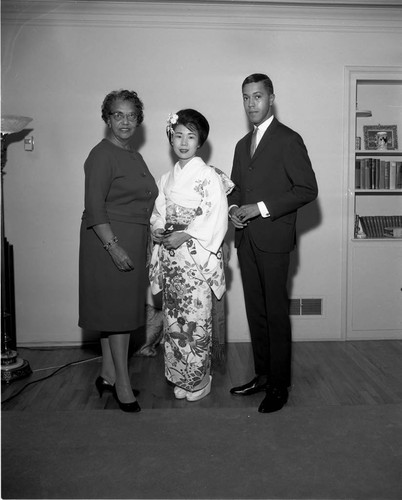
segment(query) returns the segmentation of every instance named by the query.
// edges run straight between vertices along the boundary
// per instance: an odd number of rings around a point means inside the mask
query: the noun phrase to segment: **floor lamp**
[[[5,236],[4,211],[4,194],[3,187],[5,171],[4,170],[7,160],[7,136],[21,132],[32,119],[28,117],[9,115],[1,116],[1,380],[7,383],[28,376],[32,371],[27,361],[19,357],[16,348],[15,312],[13,247],[8,242]]]

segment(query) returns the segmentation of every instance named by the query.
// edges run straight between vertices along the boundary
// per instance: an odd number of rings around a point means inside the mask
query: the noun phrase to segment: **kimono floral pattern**
[[[211,175],[211,168],[197,157],[182,170],[176,167],[173,172],[163,176],[158,187],[160,194],[157,199],[151,221],[152,227],[187,231],[192,237],[175,250],[169,250],[159,244],[154,245],[149,271],[152,294],[162,292],[162,304],[164,316],[164,333],[162,343],[164,348],[165,366],[165,376],[170,382],[188,391],[195,391],[203,388],[209,380],[211,365],[212,335],[212,293],[220,300],[225,290],[225,280],[222,244],[227,227],[227,204],[225,188],[218,174]],[[208,250],[208,245],[214,246],[213,250]]]
[[[186,390],[193,391],[201,384],[210,372],[210,354],[212,343],[212,318],[209,312],[212,306],[212,292],[190,255],[191,251],[195,251],[193,240],[189,240],[181,248],[168,252],[163,250],[164,258],[163,266],[165,270],[163,281],[164,324],[164,334],[163,341],[165,356],[165,375],[167,379]]]
[[[202,265],[197,264],[197,243],[193,238],[177,249],[168,251],[163,246],[159,246],[158,278],[163,295],[164,331],[163,341],[165,361],[165,375],[167,379],[185,390],[193,391],[206,380],[209,380],[212,342],[212,287],[224,284],[224,271],[222,250],[218,252],[219,265],[209,270],[208,264]],[[151,265],[151,280],[155,270]]]

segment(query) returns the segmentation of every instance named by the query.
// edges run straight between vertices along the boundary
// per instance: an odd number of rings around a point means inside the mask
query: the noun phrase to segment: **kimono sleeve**
[[[218,174],[211,168],[208,176],[206,176],[202,184],[202,200],[197,210],[197,214],[195,218],[189,225],[186,232],[196,239],[207,250],[213,253],[217,253],[222,243],[226,233],[228,225],[228,207],[226,193]]]
[[[166,198],[164,188],[166,181],[166,176],[162,176],[157,182],[159,193],[156,199],[150,221],[151,229],[153,231],[160,229],[164,229],[166,221]]]

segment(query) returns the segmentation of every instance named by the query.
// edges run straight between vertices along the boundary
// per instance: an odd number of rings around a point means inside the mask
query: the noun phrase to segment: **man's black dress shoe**
[[[288,399],[288,390],[285,388],[270,387],[267,391],[266,397],[264,399],[261,403],[258,409],[258,412],[263,413],[270,413],[278,411],[285,405]]]
[[[230,389],[230,393],[234,395],[238,395],[245,396],[255,394],[259,392],[266,391],[270,385],[266,381],[262,383],[259,377],[255,377],[252,381],[241,386],[235,387]]]

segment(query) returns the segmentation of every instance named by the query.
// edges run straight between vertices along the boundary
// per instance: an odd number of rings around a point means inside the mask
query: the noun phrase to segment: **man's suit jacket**
[[[274,118],[272,122],[262,137],[252,158],[250,158],[251,132],[244,136],[236,145],[231,177],[236,186],[228,198],[229,206],[235,204],[239,206],[246,204],[253,204],[263,200],[271,216],[267,218],[259,216],[249,222],[248,226],[251,237],[259,249],[268,252],[289,252],[295,247],[295,228],[297,213],[297,209],[317,198],[318,190],[315,175],[305,146],[301,136]],[[244,230],[235,229],[235,246],[238,247]]]

